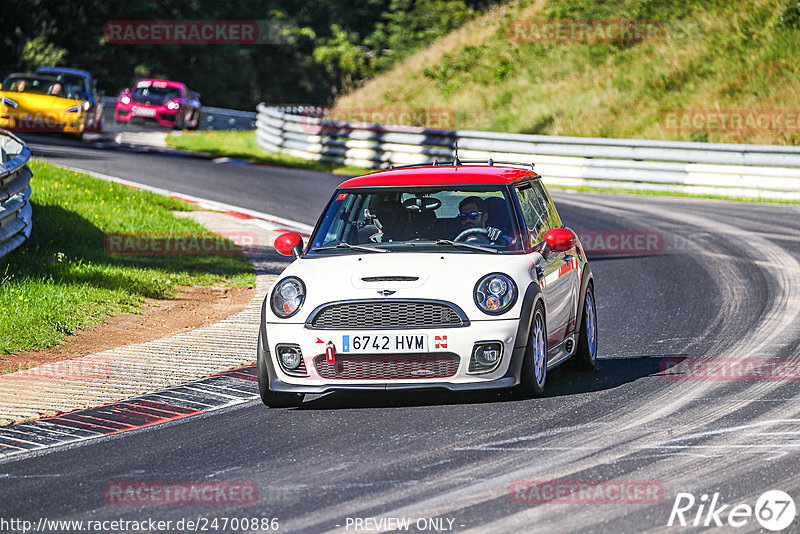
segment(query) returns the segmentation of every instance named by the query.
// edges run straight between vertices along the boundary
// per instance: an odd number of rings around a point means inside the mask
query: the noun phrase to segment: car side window
[[[542,240],[544,235],[549,229],[549,220],[547,197],[543,195],[543,190],[538,182],[522,184],[516,190],[517,197],[527,229],[529,233],[531,244],[535,244]],[[536,184],[541,188],[535,188]]]
[[[533,188],[537,190],[537,194],[543,199],[547,207],[547,225],[548,229],[559,228],[563,226],[563,224],[552,200],[549,194],[546,190],[541,182],[538,181],[533,183]]]

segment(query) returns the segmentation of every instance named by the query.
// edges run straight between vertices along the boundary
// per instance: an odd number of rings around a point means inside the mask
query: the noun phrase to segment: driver
[[[463,231],[471,229],[486,229],[489,241],[496,242],[502,235],[502,231],[498,228],[487,226],[488,213],[483,199],[475,195],[464,198],[459,204],[459,214],[457,217],[461,225]]]

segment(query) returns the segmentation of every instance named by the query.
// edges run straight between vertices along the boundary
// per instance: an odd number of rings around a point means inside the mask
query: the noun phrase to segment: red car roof
[[[361,187],[415,186],[442,185],[508,185],[527,178],[539,176],[533,170],[520,168],[499,166],[452,165],[443,165],[441,166],[430,166],[414,167],[380,171],[349,179],[339,185],[340,188]]]

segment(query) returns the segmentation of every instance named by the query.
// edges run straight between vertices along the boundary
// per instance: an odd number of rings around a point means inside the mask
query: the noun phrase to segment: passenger
[[[383,234],[382,242],[395,241],[405,241],[411,238],[412,234],[411,229],[411,223],[408,210],[403,207],[397,194],[390,194],[385,196],[376,210],[377,219],[381,226],[381,230]]]

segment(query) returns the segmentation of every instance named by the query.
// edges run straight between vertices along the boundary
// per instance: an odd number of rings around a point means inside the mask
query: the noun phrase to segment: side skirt
[[[571,334],[563,340],[548,350],[548,361],[547,366],[548,370],[559,365],[573,355],[577,347],[577,343],[575,339],[575,334]]]

